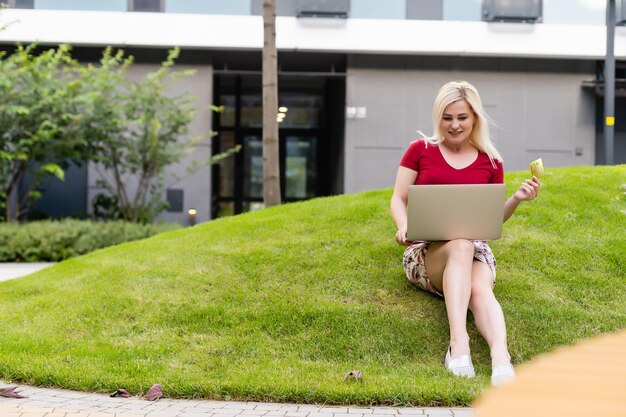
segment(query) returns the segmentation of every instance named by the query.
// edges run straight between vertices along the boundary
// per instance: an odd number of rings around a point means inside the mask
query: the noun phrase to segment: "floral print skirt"
[[[429,247],[432,242],[426,241],[421,241],[415,243],[407,248],[404,253],[403,262],[404,270],[410,282],[422,290],[430,292],[443,297],[442,293],[438,291],[427,276],[425,265],[425,257]],[[474,259],[484,263],[493,271],[494,280],[493,284],[495,287],[496,273],[496,261],[492,251],[486,241],[477,241],[472,241],[474,246]]]

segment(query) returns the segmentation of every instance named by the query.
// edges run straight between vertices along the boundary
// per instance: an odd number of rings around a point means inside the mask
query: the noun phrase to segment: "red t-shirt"
[[[442,155],[438,146],[429,144],[425,147],[426,143],[422,138],[411,143],[400,162],[400,166],[416,171],[418,173],[415,183],[419,185],[438,184],[476,184],[503,183],[504,172],[502,163],[494,159],[496,166],[495,169],[487,154],[479,151],[477,159],[467,167],[461,169],[457,169],[449,165]]]

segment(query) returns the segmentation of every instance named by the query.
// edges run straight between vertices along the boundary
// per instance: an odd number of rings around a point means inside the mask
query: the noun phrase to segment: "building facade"
[[[285,115],[280,124],[280,154],[283,201],[294,201],[320,196],[392,187],[400,157],[419,130],[432,135],[431,108],[438,88],[447,81],[465,79],[477,86],[489,114],[496,124],[491,131],[507,170],[527,169],[529,162],[541,156],[546,167],[603,164],[605,152],[603,140],[603,66],[606,48],[606,2],[601,0],[276,0],[279,83],[279,105]],[[198,223],[220,216],[253,210],[262,206],[261,103],[262,0],[4,0],[11,7],[0,12],[0,23],[12,23],[0,32],[1,44],[37,42],[43,45],[73,44],[78,60],[94,63],[106,45],[123,48],[137,59],[131,76],[140,77],[156,69],[170,47],[179,46],[182,50],[178,68],[195,68],[196,74],[177,87],[194,93],[198,112],[190,137],[213,129],[220,134],[211,142],[200,146],[190,158],[201,161],[222,150],[241,144],[242,150],[233,157],[189,175],[185,172],[190,160],[170,168],[165,181],[170,208],[160,219],[187,223],[187,210],[194,207]],[[103,174],[92,165],[73,168],[66,183],[50,184],[40,205],[50,214],[61,215],[77,211],[90,212],[92,198],[101,191],[95,181]],[[616,88],[614,163],[626,163],[626,29],[618,26],[615,34]],[[214,114],[207,109],[210,104],[224,105],[224,113]],[[618,17],[623,16],[622,3],[618,2]]]

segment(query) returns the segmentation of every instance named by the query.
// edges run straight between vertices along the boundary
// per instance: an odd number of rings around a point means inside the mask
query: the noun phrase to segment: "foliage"
[[[118,201],[116,196],[111,194],[99,193],[94,198],[92,202],[93,210],[93,218],[97,220],[102,220],[106,221],[109,220],[122,219],[122,214],[119,209]]]
[[[114,56],[109,48],[104,52],[100,67],[88,66],[83,75],[93,86],[93,108],[86,123],[93,137],[97,137],[97,162],[112,175],[104,175],[99,185],[104,186],[118,200],[118,207],[124,219],[135,222],[148,222],[167,207],[162,198],[163,191],[162,176],[165,167],[182,159],[195,145],[199,139],[184,143],[181,139],[187,133],[194,114],[190,96],[186,94],[171,96],[165,94],[165,85],[178,77],[191,75],[192,71],[172,72],[171,68],[179,53],[178,49],[171,50],[166,60],[158,71],[148,74],[142,81],[134,81],[127,78],[124,73],[133,60],[118,52]],[[118,88],[110,88],[113,84]]]
[[[394,227],[389,215],[390,189],[278,206],[159,235],[149,239],[113,247],[66,261],[26,278],[0,283],[0,336],[0,379],[82,390],[111,391],[123,386],[133,393],[143,393],[155,382],[163,384],[165,396],[307,403],[362,404],[467,405],[489,384],[490,362],[488,348],[471,323],[468,328],[477,378],[469,380],[448,375],[441,362],[448,343],[448,328],[444,303],[437,297],[414,289],[405,277],[401,265],[403,248],[394,243]],[[560,346],[626,326],[626,246],[623,239],[626,202],[623,188],[626,166],[555,169],[546,171],[540,198],[521,205],[505,225],[503,238],[492,245],[498,261],[498,280],[495,290],[507,318],[510,350],[516,366]],[[510,194],[528,174],[507,172],[506,183]],[[341,382],[344,373],[357,369],[364,375],[358,382]]]
[[[77,163],[95,160],[104,171],[99,182],[109,193],[109,199],[117,202],[117,210],[102,213],[116,218],[118,211],[125,220],[136,222],[148,222],[167,207],[164,201],[163,176],[165,167],[179,161],[194,150],[196,145],[209,135],[185,140],[194,113],[191,93],[169,94],[165,90],[179,78],[191,75],[193,71],[171,71],[179,52],[178,48],[170,51],[160,69],[147,75],[142,81],[131,81],[125,73],[133,63],[132,57],[126,57],[123,51],[114,52],[111,48],[105,49],[99,65],[82,65],[72,58],[68,44],[36,54],[34,44],[27,47],[19,46],[13,55],[0,54],[0,128],[2,139],[0,145],[0,219],[17,220],[28,208],[28,204],[41,196],[39,188],[44,177],[51,174],[63,180],[64,170],[72,159]],[[240,149],[234,148],[201,163],[191,165],[191,170],[214,163]],[[28,183],[28,190],[22,190],[26,173],[32,173],[33,180]]]
[[[17,223],[0,223],[0,262],[57,262],[91,252],[98,249],[148,237],[164,231],[173,230],[181,226],[174,224],[160,224],[140,225],[121,221],[105,222],[97,222],[73,220],[64,220],[60,221],[38,221],[21,224]]]
[[[80,161],[84,156],[88,143],[80,133],[81,106],[85,96],[81,84],[76,79],[77,62],[71,58],[70,47],[65,45],[36,54],[34,44],[27,47],[19,46],[12,55],[0,54],[0,219],[15,220],[28,209],[28,202],[41,196],[37,188],[45,176],[52,175],[63,180],[65,167],[69,159]],[[18,195],[17,190],[28,171],[32,171],[33,181]]]

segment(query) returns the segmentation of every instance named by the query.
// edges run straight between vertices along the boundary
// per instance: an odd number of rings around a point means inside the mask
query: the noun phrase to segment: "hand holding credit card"
[[[541,157],[538,159],[530,163],[530,168],[532,176],[534,176],[538,178],[542,177],[544,173],[544,170]]]

